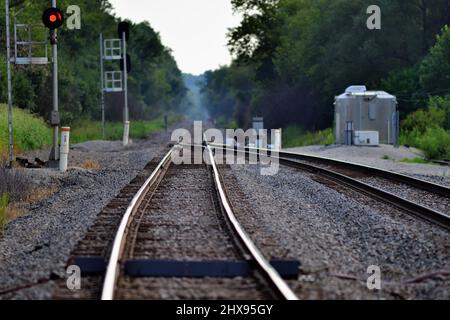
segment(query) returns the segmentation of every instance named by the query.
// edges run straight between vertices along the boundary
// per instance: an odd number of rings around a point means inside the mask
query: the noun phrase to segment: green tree
[[[106,0],[79,0],[76,4],[81,7],[82,21],[81,30],[72,31],[63,26],[59,31],[59,51],[60,107],[63,124],[70,125],[82,118],[101,119],[100,100],[99,35],[101,31],[106,38],[116,38],[118,19],[111,12],[112,5]],[[171,110],[176,111],[186,96],[186,92],[180,71],[168,48],[163,45],[159,36],[147,22],[137,24],[131,23],[131,35],[128,47],[132,62],[132,71],[129,76],[129,97],[130,113],[132,118],[148,118]],[[14,67],[13,71],[13,101],[18,107],[30,109],[48,119],[52,104],[51,93],[51,66]],[[40,1],[19,1],[12,1],[11,14],[19,23],[40,23],[41,14],[50,4]],[[123,97],[119,94],[110,94],[107,113],[110,119],[120,120]],[[0,39],[5,42],[4,23],[4,11],[0,11]],[[63,11],[73,2],[69,0],[59,0],[58,5]],[[6,88],[6,68],[1,68],[0,73],[0,80]],[[107,70],[119,70],[119,62],[106,64]],[[1,45],[0,54],[5,57],[5,48]],[[6,95],[2,89],[1,101],[6,101]]]
[[[441,34],[437,36],[437,41],[435,46],[431,48],[429,55],[424,60],[420,68],[420,80],[423,87],[429,91],[434,91],[435,94],[449,92],[450,90],[450,28],[446,25],[443,29]]]

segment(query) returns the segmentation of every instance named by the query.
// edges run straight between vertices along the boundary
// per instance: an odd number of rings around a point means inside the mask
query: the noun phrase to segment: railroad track
[[[283,278],[294,279],[298,271],[298,262],[288,261],[267,261],[249,237],[234,214],[232,205],[228,199],[219,168],[214,161],[214,149],[226,147],[217,145],[189,146],[174,147],[166,151],[161,161],[152,161],[141,174],[114,199],[99,216],[99,225],[91,230],[75,251],[71,264],[79,265],[87,274],[83,279],[84,286],[94,288],[90,294],[80,298],[125,299],[143,298],[148,299],[268,299],[272,298],[297,299]],[[449,229],[449,216],[360,181],[362,175],[390,178],[390,173],[374,168],[323,158],[282,152],[278,154],[281,164],[309,171],[337,185],[343,185],[376,199],[390,204],[404,211]],[[171,155],[182,147],[206,151],[211,165],[202,164],[192,165],[171,165]],[[405,185],[436,195],[448,201],[449,195],[447,187],[393,173],[398,184],[400,179]],[[61,298],[73,298],[64,288]],[[245,154],[256,153],[255,149],[247,149]]]
[[[202,146],[209,156],[210,164],[172,165],[172,153],[181,151],[179,145],[170,149],[158,164],[153,163],[151,173],[138,189],[135,184],[125,188],[125,195],[118,197],[129,203],[125,208],[122,204],[112,207],[118,212],[122,209],[121,219],[112,221],[105,217],[100,219],[100,225],[93,229],[78,247],[70,262],[79,265],[84,273],[93,271],[97,274],[93,281],[88,275],[84,282],[101,288],[88,298],[99,297],[103,300],[122,299],[168,299],[172,298],[191,299],[272,299],[297,300],[296,296],[285,280],[298,277],[298,261],[268,261],[250,238],[236,217],[223,185],[219,169],[214,161],[213,150],[208,146]],[[99,240],[106,243],[112,228],[116,230],[113,241],[109,245],[95,243]],[[66,289],[60,298],[74,298],[64,296]],[[103,256],[108,257],[105,264]]]
[[[375,199],[389,204],[400,209],[405,212],[450,230],[450,188],[445,186],[401,174],[372,167],[339,160],[309,155],[286,152],[281,151],[274,154],[279,160],[281,164],[310,172],[332,181],[338,184],[355,190]],[[236,148],[232,149],[223,145],[213,144],[213,147],[242,153],[243,151]],[[397,184],[402,188],[407,187],[409,192],[406,196],[394,188],[393,183]],[[246,156],[258,154],[258,149],[251,148],[246,148],[245,152]],[[383,187],[374,186],[370,177],[376,177],[378,186],[382,183]],[[440,203],[440,209],[438,210],[431,208],[433,203]],[[265,155],[271,156],[272,151],[265,149],[259,149],[263,151]],[[427,205],[420,204],[418,201],[426,202]],[[410,192],[412,188],[415,192]]]

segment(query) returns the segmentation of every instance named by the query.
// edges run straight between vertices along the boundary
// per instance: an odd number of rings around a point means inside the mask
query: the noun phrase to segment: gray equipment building
[[[337,144],[355,145],[366,145],[391,144],[397,146],[399,142],[399,122],[396,97],[383,91],[367,91],[366,86],[351,86],[342,94],[335,98],[335,138]]]

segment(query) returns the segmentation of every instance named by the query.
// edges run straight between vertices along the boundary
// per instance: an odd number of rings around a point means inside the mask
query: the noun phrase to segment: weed
[[[2,231],[6,225],[7,223],[7,209],[9,202],[9,195],[6,193],[5,193],[0,196],[0,231]]]
[[[399,161],[403,163],[418,164],[428,164],[432,163],[428,160],[421,158],[415,157],[417,158],[406,158]]]
[[[0,167],[0,194],[8,194],[11,201],[20,201],[24,199],[28,194],[30,190],[31,185],[29,177],[24,170],[20,169],[8,169],[4,167]]]
[[[99,163],[93,160],[89,159],[85,161],[79,166],[82,168],[88,170],[99,170],[100,168],[100,167]]]

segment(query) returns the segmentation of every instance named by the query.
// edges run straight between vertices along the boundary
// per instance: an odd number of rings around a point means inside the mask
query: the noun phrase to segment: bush
[[[426,110],[420,110],[408,115],[406,119],[402,122],[402,128],[401,143],[416,147],[423,151],[427,159],[441,159],[450,157],[450,132],[448,131],[450,115],[450,101],[449,97],[431,97],[429,101],[429,108]]]
[[[438,96],[431,97],[429,101],[429,104],[431,108],[436,108],[442,110],[440,111],[444,113],[444,116],[443,125],[445,129],[450,130],[450,95],[444,97]],[[443,120],[441,119],[437,119],[441,121]]]
[[[411,132],[416,131],[420,133],[424,133],[430,126],[443,127],[445,123],[446,117],[445,110],[437,108],[435,105],[431,105],[427,110],[419,110],[409,115],[405,119],[402,124],[402,129],[407,132]]]
[[[417,138],[417,145],[424,153],[427,159],[435,159],[450,158],[450,133],[442,128],[431,127],[427,129],[425,133]]]

